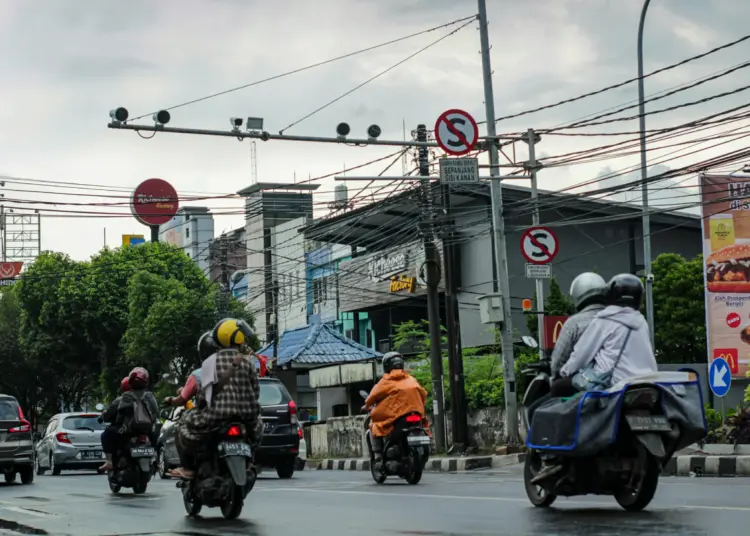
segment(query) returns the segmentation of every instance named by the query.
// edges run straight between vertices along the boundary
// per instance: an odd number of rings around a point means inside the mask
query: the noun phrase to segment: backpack
[[[134,396],[133,414],[129,426],[131,432],[147,434],[151,431],[155,420],[143,398],[136,396]]]

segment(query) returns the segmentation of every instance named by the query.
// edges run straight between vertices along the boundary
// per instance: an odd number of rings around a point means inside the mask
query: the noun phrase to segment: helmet
[[[130,388],[135,389],[141,389],[146,388],[149,384],[149,375],[148,371],[144,368],[140,367],[135,367],[130,373],[128,377]]]
[[[604,303],[606,298],[607,282],[599,275],[592,272],[585,272],[578,275],[573,281],[570,288],[570,294],[577,311],[581,310],[585,307],[593,303]]]
[[[383,367],[385,374],[395,369],[404,369],[404,360],[402,355],[398,352],[389,352],[384,355],[382,362]]]
[[[209,357],[219,349],[215,341],[212,336],[212,334],[210,331],[205,333],[199,338],[197,346],[198,355],[201,362]]]
[[[120,389],[122,393],[124,393],[131,390],[131,387],[129,381],[129,377],[126,377],[121,380]]]
[[[246,321],[232,318],[226,318],[219,321],[214,328],[212,332],[212,338],[219,347],[224,348],[238,348],[244,344],[247,344],[252,337],[254,333]]]
[[[627,273],[615,275],[608,283],[607,286],[607,296],[610,303],[616,305],[632,308],[638,310],[642,307],[644,288],[642,282],[637,276]]]

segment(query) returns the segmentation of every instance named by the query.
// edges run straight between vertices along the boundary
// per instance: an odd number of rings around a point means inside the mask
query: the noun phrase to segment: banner
[[[750,359],[750,178],[744,177],[703,175],[700,180],[703,215],[702,222],[705,284],[707,343],[709,363],[720,356],[728,362],[732,377],[745,377]]]
[[[542,349],[547,350],[553,349],[558,339],[561,330],[568,317],[569,316],[544,316],[544,337],[542,343]]]

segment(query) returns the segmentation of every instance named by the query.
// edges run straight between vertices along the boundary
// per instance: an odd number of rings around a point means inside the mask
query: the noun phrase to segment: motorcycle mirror
[[[359,393],[360,394],[362,398],[367,399],[367,398],[369,395],[369,393],[368,392],[364,390],[360,390]]]
[[[522,336],[522,342],[527,346],[531,348],[538,348],[538,344],[534,337],[528,336]]]
[[[102,403],[98,403],[97,405],[96,403],[95,409],[98,411],[103,411],[105,408],[103,404]]]

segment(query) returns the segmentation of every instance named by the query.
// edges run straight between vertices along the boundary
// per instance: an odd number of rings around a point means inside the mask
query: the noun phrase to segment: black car
[[[4,475],[6,483],[14,483],[18,474],[23,484],[31,484],[34,479],[34,453],[31,424],[25,418],[17,400],[12,396],[0,394],[0,470]]]
[[[262,410],[262,417],[264,425],[264,435],[260,446],[255,451],[255,462],[262,467],[275,468],[279,477],[283,479],[291,478],[295,470],[300,440],[297,407],[291,396],[283,384],[276,378],[260,378],[260,395],[259,400]],[[157,471],[162,478],[168,478],[167,471],[179,466],[179,458],[175,443],[176,424],[185,408],[179,407],[171,410],[165,410],[161,417],[166,419],[161,428],[157,445]]]

